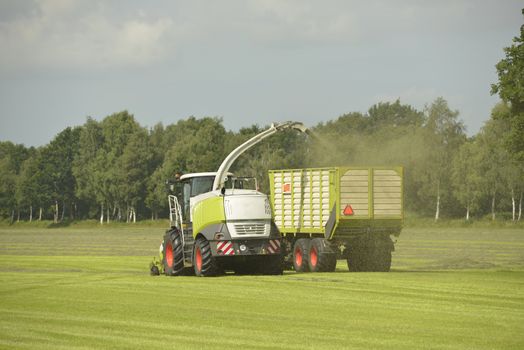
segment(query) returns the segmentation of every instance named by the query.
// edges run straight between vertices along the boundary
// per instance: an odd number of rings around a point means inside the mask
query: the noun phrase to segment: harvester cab
[[[307,130],[302,123],[293,122],[273,123],[270,128],[256,135],[233,150],[224,160],[216,172],[183,174],[178,180],[171,184],[171,192],[169,199],[171,228],[165,234],[163,242],[162,267],[166,275],[180,275],[194,272],[197,276],[212,276],[220,274],[227,270],[232,270],[238,273],[246,272],[253,273],[282,274],[282,258],[280,248],[280,234],[272,220],[271,206],[268,196],[259,191],[256,178],[238,177],[228,171],[237,158],[257,143],[279,131],[294,129],[304,132]]]

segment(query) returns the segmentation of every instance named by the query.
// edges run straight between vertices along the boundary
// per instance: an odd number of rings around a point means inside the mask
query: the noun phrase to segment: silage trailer
[[[269,170],[271,208],[274,222],[281,233],[282,252],[285,262],[293,266],[297,272],[327,272],[335,270],[337,259],[346,258],[350,271],[390,271],[394,239],[400,235],[403,222],[403,167],[348,167],[335,167],[300,169]]]

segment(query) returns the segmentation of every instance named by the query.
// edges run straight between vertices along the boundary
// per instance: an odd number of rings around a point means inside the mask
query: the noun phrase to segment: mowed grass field
[[[132,227],[125,228],[0,228],[0,348],[63,349],[88,348],[197,349],[201,348],[294,349],[524,349],[524,229],[434,228],[429,229],[415,228],[405,229],[399,238],[391,273],[348,273],[345,261],[339,260],[336,273],[299,274],[289,271],[282,276],[226,276],[215,278],[149,276],[148,264],[157,253],[163,229]]]

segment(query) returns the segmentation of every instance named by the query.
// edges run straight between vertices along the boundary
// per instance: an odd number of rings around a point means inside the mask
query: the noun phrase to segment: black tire
[[[183,246],[181,235],[179,229],[172,229],[166,233],[164,238],[163,249],[163,261],[164,271],[165,275],[170,276],[177,276],[183,274],[184,269]]]
[[[364,246],[354,246],[350,248],[349,253],[347,258],[347,262],[348,268],[350,272],[361,272],[365,271],[368,264],[366,257],[367,251]]]
[[[309,272],[309,265],[308,261],[309,253],[310,239],[301,238],[296,241],[293,248],[293,266],[295,271],[299,273],[305,272]]]
[[[203,237],[198,237],[194,243],[193,256],[193,261],[194,271],[196,276],[207,277],[220,275],[221,271],[216,259],[212,255],[212,254],[209,242]]]
[[[329,272],[334,272],[336,269],[337,261],[337,257],[336,253],[332,253],[334,254],[329,254],[327,257],[326,270],[324,271]]]
[[[374,257],[372,267],[372,271],[379,272],[389,272],[391,267],[392,255],[391,249],[384,245],[378,245],[374,247]]]
[[[309,250],[308,252],[309,256],[308,260],[309,268],[310,272],[331,272],[335,270],[336,264],[336,254],[331,249],[328,242],[322,238],[315,238],[311,240]]]

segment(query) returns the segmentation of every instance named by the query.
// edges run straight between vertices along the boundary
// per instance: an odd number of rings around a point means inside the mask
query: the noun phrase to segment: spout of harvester
[[[273,127],[278,130],[289,129],[294,129],[304,133],[307,133],[308,129],[303,123],[299,122],[287,121],[289,122],[284,122],[279,124],[275,123],[272,124],[272,128]]]

